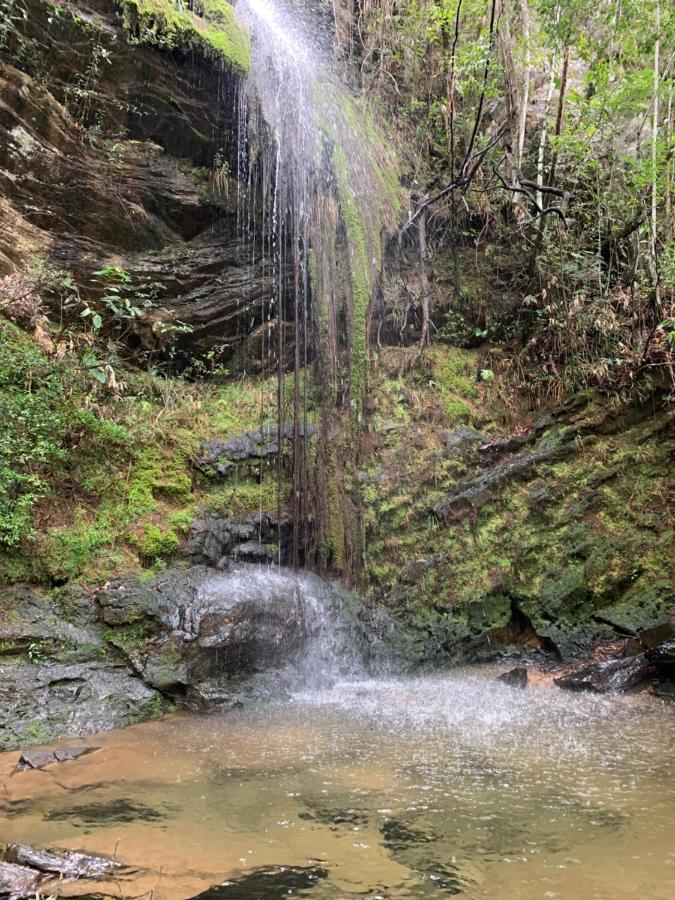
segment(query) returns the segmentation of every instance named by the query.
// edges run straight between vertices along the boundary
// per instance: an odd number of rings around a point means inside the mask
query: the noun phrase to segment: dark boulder
[[[664,621],[659,622],[652,627],[640,630],[638,636],[641,643],[645,649],[652,650],[664,643],[675,639],[675,618],[669,618]]]
[[[272,545],[267,545],[260,542],[249,541],[238,545],[235,549],[234,554],[235,558],[244,560],[248,562],[271,562],[275,557],[277,548]]]
[[[269,866],[254,869],[250,872],[229,880],[219,885],[214,886],[194,897],[190,900],[240,900],[253,900],[253,898],[267,898],[273,900],[291,895],[297,896],[304,895],[328,875],[327,869],[316,866],[301,867],[291,866]]]
[[[642,653],[632,657],[606,660],[599,663],[593,664],[555,679],[555,684],[563,689],[577,691],[589,691],[597,693],[624,691],[637,685],[653,672],[653,667],[646,654]]]
[[[646,652],[647,657],[657,670],[660,676],[669,679],[675,679],[675,637],[663,642]]]
[[[280,524],[277,518],[264,511],[259,511],[253,514],[243,522],[237,522],[230,518],[224,519],[207,511],[201,511],[194,520],[183,552],[194,564],[204,564],[212,567],[227,568],[229,557],[255,562],[265,562],[277,557],[279,544],[282,550],[282,563],[286,561],[286,549],[290,532],[290,523],[283,519]]]
[[[313,618],[313,599],[320,590],[328,590],[320,580],[257,566],[241,565],[225,573],[212,568],[198,567],[183,571],[167,570],[143,587],[148,593],[170,594],[174,604],[152,604],[152,609],[160,610],[159,618],[152,623],[153,633],[141,644],[128,643],[128,625],[108,630],[108,639],[126,655],[129,663],[145,684],[176,700],[199,706],[222,702],[235,688],[232,680],[237,680],[236,692],[240,691],[240,682],[259,677],[270,670],[282,668],[298,657],[321,623]],[[108,608],[119,608],[134,591],[127,579],[119,588],[124,598],[116,602],[114,586],[106,589]],[[238,546],[254,556],[264,556],[267,562],[272,551],[266,545],[249,542]]]
[[[496,680],[512,687],[523,689],[528,685],[528,672],[526,666],[518,666],[498,676]]]

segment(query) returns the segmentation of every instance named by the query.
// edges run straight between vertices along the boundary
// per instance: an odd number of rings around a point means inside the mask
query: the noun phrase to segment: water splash
[[[195,601],[189,612],[192,618],[198,620],[216,608],[221,613],[237,610],[234,615],[242,644],[246,644],[253,636],[249,634],[257,628],[263,628],[267,619],[275,629],[280,612],[292,620],[292,628],[279,628],[272,647],[268,634],[265,641],[258,642],[253,669],[262,672],[270,665],[274,682],[285,691],[302,692],[330,688],[340,679],[365,676],[365,665],[359,645],[359,633],[345,603],[346,594],[340,587],[309,573],[294,572],[287,569],[241,564],[227,572],[215,574],[199,585]]]

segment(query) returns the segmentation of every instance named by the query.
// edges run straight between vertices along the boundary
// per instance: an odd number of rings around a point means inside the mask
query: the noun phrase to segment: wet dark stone
[[[299,813],[298,818],[307,821],[316,821],[329,826],[348,826],[352,827],[356,826],[363,827],[367,825],[369,820],[367,814],[361,811],[352,809],[332,809],[328,807],[321,807]]]
[[[660,676],[667,678],[675,678],[675,638],[670,639],[647,651],[647,657],[651,661],[658,671]]]
[[[275,548],[259,542],[250,541],[238,545],[235,549],[233,554],[235,558],[244,560],[248,562],[268,562],[275,558]]]
[[[276,425],[269,425],[256,430],[248,431],[225,440],[216,437],[202,444],[197,462],[201,469],[215,468],[219,475],[227,475],[235,463],[263,459],[274,456],[279,452],[279,433]],[[306,427],[300,425],[298,434],[302,438],[311,438],[316,432],[316,426],[308,423]],[[286,426],[283,431],[283,439],[290,440],[294,437],[293,426]]]
[[[523,689],[526,688],[528,681],[528,672],[526,667],[522,666],[518,666],[498,676],[497,680],[512,687]]]
[[[126,799],[121,799],[102,803],[96,803],[77,805],[66,809],[50,810],[44,816],[45,820],[54,821],[66,821],[77,818],[87,825],[97,825],[106,826],[113,823],[130,823],[138,821],[152,822],[161,820],[167,817],[170,813],[169,809],[161,810],[155,809],[144,804]]]
[[[282,551],[282,562],[286,560],[285,550],[290,532],[290,524],[282,520],[281,527],[276,518],[265,512],[258,511],[242,522],[237,522],[232,519],[223,519],[203,510],[193,521],[184,552],[194,563],[201,563],[220,568],[226,567],[228,556],[237,557],[250,561],[267,562],[272,554],[276,558],[276,547],[272,552],[263,546],[269,544],[278,545],[281,541]]]
[[[600,693],[622,691],[632,688],[653,672],[653,666],[644,653],[632,657],[606,660],[554,679],[556,685],[566,690],[581,691],[585,690]]]
[[[649,650],[655,649],[660,645],[675,639],[675,619],[668,619],[667,621],[661,622],[649,628],[643,629],[638,633],[638,637],[643,647]]]
[[[653,692],[655,696],[671,702],[675,702],[675,681],[668,681],[656,685]]]
[[[23,752],[16,766],[17,771],[33,769],[40,769],[46,766],[59,762],[69,761],[92,752],[98,748],[92,747],[81,747],[76,747],[66,748],[54,751],[36,750],[29,750]]]
[[[418,830],[413,829],[396,819],[389,819],[382,824],[380,829],[383,839],[384,846],[389,850],[393,852],[399,852],[408,849],[414,845],[433,842],[434,836]]]
[[[265,678],[265,673],[292,662],[306,645],[317,622],[308,623],[305,597],[283,581],[267,583],[264,572],[260,578],[259,569],[251,569],[252,592],[240,594],[220,571],[203,567],[193,567],[187,570],[166,570],[142,587],[151,594],[170,595],[174,602],[152,607],[162,609],[159,621],[150,621],[151,631],[141,636],[140,644],[126,643],[129,626],[118,629],[108,629],[108,640],[118,646],[142,681],[181,703],[197,707],[225,704],[255,692],[254,681],[266,693],[276,683],[276,690],[283,688],[276,677]],[[252,542],[237,545],[249,558],[269,560],[274,548]],[[108,608],[120,609],[134,592],[125,580],[123,598],[115,599],[115,587],[106,588]],[[235,578],[245,579],[246,568],[242,564],[241,571]],[[317,590],[326,590],[317,579]],[[131,628],[138,628],[138,620]]]
[[[195,896],[190,900],[281,900],[289,896],[304,896],[316,887],[320,881],[326,878],[328,874],[326,869],[316,866],[302,867],[270,866],[258,868],[238,878],[229,880]]]

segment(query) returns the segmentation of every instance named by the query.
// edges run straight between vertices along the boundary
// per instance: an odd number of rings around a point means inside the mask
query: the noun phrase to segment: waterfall
[[[395,158],[382,131],[357,97],[344,86],[332,62],[332,28],[316,16],[303,15],[272,0],[239,0],[236,12],[252,33],[252,67],[238,98],[238,218],[241,237],[263,254],[262,264],[272,286],[263,322],[260,361],[263,375],[278,372],[277,420],[279,447],[289,418],[293,434],[290,472],[293,528],[292,561],[296,567],[307,557],[310,540],[325,567],[356,570],[360,563],[358,511],[339,488],[325,489],[345,467],[354,464],[367,376],[370,301],[382,263],[382,236],[395,229],[399,200]],[[307,439],[310,363],[318,375],[313,386],[319,410],[318,448],[310,461]],[[345,447],[334,441],[337,420],[347,421]],[[277,478],[284,478],[283,453],[279,453]],[[312,536],[307,530],[310,519],[314,523]]]

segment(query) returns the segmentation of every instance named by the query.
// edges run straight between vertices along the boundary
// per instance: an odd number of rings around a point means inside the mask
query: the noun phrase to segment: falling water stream
[[[305,435],[308,421],[309,362],[317,366],[315,405],[319,407],[320,428],[327,432],[327,412],[345,408],[358,427],[367,373],[369,304],[382,263],[382,240],[395,229],[399,200],[395,158],[382,131],[362,103],[344,86],[332,64],[332,31],[316,12],[305,19],[295,9],[272,0],[238,0],[237,12],[252,34],[252,66],[238,97],[237,177],[239,230],[243,243],[259,255],[271,292],[265,307],[258,362],[263,375],[278,374],[278,393],[274,410],[261,410],[261,424],[266,417],[277,423],[279,441],[289,425],[293,434],[291,467],[292,561],[296,567],[306,554],[308,539],[305,524],[311,516],[319,532],[329,516],[341,516],[340,510],[327,511],[311,487]],[[280,453],[276,478],[282,480]],[[319,451],[318,468],[327,463]]]

